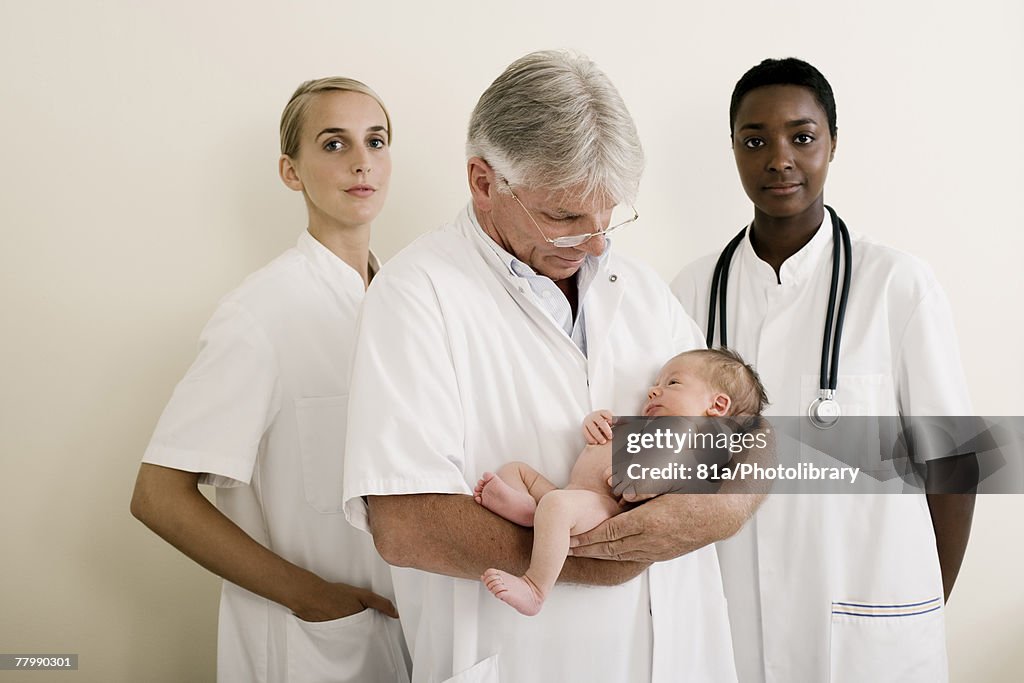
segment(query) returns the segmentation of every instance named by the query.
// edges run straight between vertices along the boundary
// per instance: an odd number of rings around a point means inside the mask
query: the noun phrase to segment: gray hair
[[[631,203],[635,199],[644,165],[644,155],[634,123],[621,97],[606,75],[586,56],[563,51],[552,50],[533,52],[513,62],[483,93],[471,116],[466,149],[468,157],[479,156],[511,184],[563,189],[582,184],[584,197],[600,192],[607,193],[616,203]]]

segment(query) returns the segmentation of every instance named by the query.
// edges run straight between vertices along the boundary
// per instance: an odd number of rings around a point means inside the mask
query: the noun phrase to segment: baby
[[[559,489],[524,462],[512,462],[502,466],[496,475],[486,471],[475,488],[475,500],[491,511],[521,526],[534,527],[534,542],[530,567],[521,578],[495,568],[488,569],[481,578],[491,593],[523,614],[530,616],[537,614],[560,573],[568,552],[570,536],[589,531],[621,511],[620,503],[613,495],[607,480],[612,461],[611,446],[613,415],[604,409],[590,414],[584,420],[583,432],[588,444],[575,462],[567,488]],[[731,350],[690,350],[675,356],[662,368],[643,408],[642,416],[710,416],[759,415],[768,401],[757,373]]]

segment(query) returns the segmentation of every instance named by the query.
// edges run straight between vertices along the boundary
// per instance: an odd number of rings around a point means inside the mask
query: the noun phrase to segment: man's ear
[[[279,159],[279,174],[284,184],[289,188],[295,191],[302,191],[304,187],[302,182],[298,175],[293,159],[287,155],[282,155]]]
[[[497,191],[496,183],[497,177],[493,170],[483,158],[474,156],[467,161],[467,173],[472,199],[475,207],[484,212],[489,212],[492,207],[494,195]]]
[[[719,392],[713,396],[712,403],[707,411],[707,415],[710,416],[719,417],[728,415],[731,404],[731,399],[728,395]]]

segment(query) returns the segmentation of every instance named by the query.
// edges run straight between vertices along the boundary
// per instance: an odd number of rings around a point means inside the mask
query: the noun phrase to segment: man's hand
[[[656,493],[637,493],[634,484],[624,479],[617,486],[614,481],[613,470],[613,466],[605,468],[604,475],[607,484],[611,490],[611,494],[619,500],[619,505],[626,508],[629,504],[640,503],[652,499],[668,491]]]
[[[680,520],[686,518],[673,515],[672,506],[655,501],[616,515],[590,531],[570,539],[570,552],[571,556],[618,560],[634,560],[650,562],[666,560],[683,554],[681,539],[673,538],[678,532],[686,533],[685,524],[680,524]],[[668,502],[677,496],[661,496],[659,500]]]
[[[669,560],[734,534],[758,506],[762,495],[730,494],[699,495],[685,494],[665,494],[611,518],[589,532],[572,537],[570,544],[570,554],[575,557],[652,562]]]
[[[624,502],[646,501],[641,505],[615,516],[588,532],[571,538],[570,555],[577,557],[655,562],[674,558],[735,534],[754,512],[768,492],[768,482],[728,480],[721,482],[705,482],[715,493],[708,495],[701,493],[665,493],[647,490],[642,494],[625,495],[632,484],[620,482],[613,490],[613,495],[621,495]],[[775,439],[765,418],[758,418],[747,427],[750,432],[764,435],[765,447],[750,449],[736,455],[735,462],[752,462],[771,463],[775,461]]]
[[[324,583],[314,604],[295,611],[295,616],[306,622],[319,622],[339,619],[359,613],[367,609],[374,609],[392,618],[398,618],[398,613],[391,601],[369,590],[355,587],[344,583]]]
[[[587,415],[584,420],[583,429],[583,434],[588,444],[593,445],[602,445],[608,443],[613,437],[612,427],[615,421],[614,415],[609,410],[598,410]]]

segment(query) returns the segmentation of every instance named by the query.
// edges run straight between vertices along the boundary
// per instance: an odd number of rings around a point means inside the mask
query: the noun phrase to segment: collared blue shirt
[[[512,274],[526,282],[536,304],[566,333],[586,357],[587,351],[585,324],[585,296],[611,246],[611,239],[606,237],[606,248],[599,257],[588,254],[575,275],[578,290],[577,317],[573,319],[571,306],[565,295],[553,280],[536,272],[533,268],[499,246],[481,227],[471,205],[469,213],[475,227],[502,262],[507,266]]]

